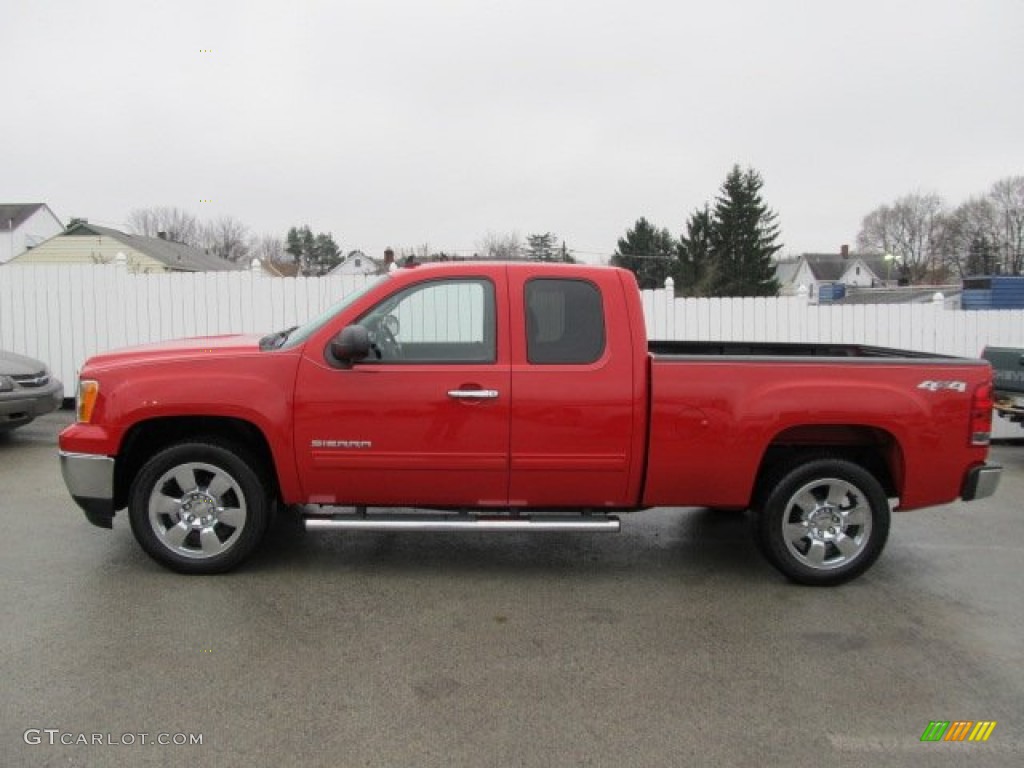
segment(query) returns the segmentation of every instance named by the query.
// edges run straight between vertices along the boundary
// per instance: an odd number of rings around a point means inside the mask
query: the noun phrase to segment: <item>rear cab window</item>
[[[603,356],[606,344],[606,329],[601,294],[597,286],[587,280],[575,279],[535,278],[526,282],[524,295],[526,323],[527,359],[531,365],[583,365],[595,363]]]

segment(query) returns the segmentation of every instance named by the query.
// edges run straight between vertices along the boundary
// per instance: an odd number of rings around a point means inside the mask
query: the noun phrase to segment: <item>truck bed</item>
[[[747,342],[721,341],[648,341],[648,350],[655,357],[694,356],[750,357],[780,358],[803,357],[826,358],[874,358],[951,361],[959,358],[945,355],[883,347],[853,344],[825,343]]]

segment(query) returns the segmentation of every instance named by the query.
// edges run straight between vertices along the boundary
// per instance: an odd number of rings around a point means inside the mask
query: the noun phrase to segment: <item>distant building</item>
[[[265,259],[261,259],[260,264],[264,274],[271,277],[295,277],[299,276],[299,266],[297,262],[293,261],[288,262]]]
[[[3,264],[37,246],[46,240],[63,232],[64,228],[62,223],[45,203],[33,203],[31,204],[0,204],[0,264]]]
[[[776,268],[776,277],[780,285],[780,295],[787,296],[796,295],[801,286],[806,287],[810,300],[817,301],[825,288],[825,296],[847,293],[847,288],[883,287],[890,283],[895,283],[896,275],[889,273],[893,262],[887,262],[882,256],[851,254],[845,244],[838,254],[805,254],[797,258],[779,262]],[[843,290],[835,290],[835,285],[843,285]]]
[[[384,269],[382,263],[358,250],[353,250],[343,257],[341,262],[327,274],[334,275],[374,275],[384,273]]]
[[[930,285],[928,286],[899,286],[888,288],[851,288],[843,297],[835,299],[832,303],[839,305],[872,304],[936,304],[936,294],[941,294],[941,302],[946,308],[955,309],[960,307],[962,290],[958,285]]]
[[[1024,276],[998,275],[966,277],[962,282],[963,288],[963,309],[1017,309],[1024,308]]]
[[[248,269],[249,261],[234,264],[204,250],[170,240],[162,235],[156,238],[130,234],[114,229],[89,223],[83,219],[73,220],[65,232],[52,237],[12,260],[11,264],[96,264],[113,263],[120,252],[126,256],[128,271],[136,273],[232,271]]]

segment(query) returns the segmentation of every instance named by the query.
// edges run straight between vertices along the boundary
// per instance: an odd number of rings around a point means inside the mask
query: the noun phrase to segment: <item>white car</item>
[[[0,432],[26,425],[34,419],[60,407],[64,396],[62,383],[51,375],[45,363],[14,353],[0,350]]]

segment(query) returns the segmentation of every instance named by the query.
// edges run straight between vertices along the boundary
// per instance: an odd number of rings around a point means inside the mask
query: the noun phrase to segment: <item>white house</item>
[[[54,264],[101,264],[114,263],[119,254],[124,254],[128,271],[138,273],[233,271],[247,268],[247,263],[238,264],[226,261],[207,251],[168,239],[163,233],[156,238],[130,234],[107,227],[91,224],[83,219],[73,220],[66,230],[12,259],[11,265]]]
[[[383,269],[381,263],[359,250],[353,250],[343,257],[341,262],[327,274],[334,275],[373,275],[383,273]]]
[[[889,265],[881,256],[850,254],[846,245],[838,254],[805,254],[794,260],[779,262],[775,273],[780,284],[780,295],[795,295],[801,286],[807,287],[810,300],[817,300],[822,286],[840,283],[848,287],[882,287],[896,276],[887,274]]]
[[[54,236],[64,231],[64,226],[56,215],[43,203],[31,204],[0,204],[0,265],[5,263]]]

